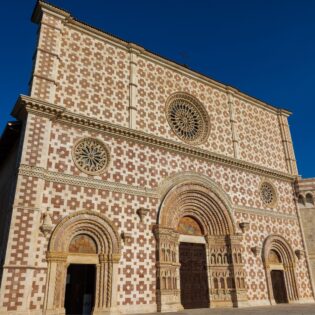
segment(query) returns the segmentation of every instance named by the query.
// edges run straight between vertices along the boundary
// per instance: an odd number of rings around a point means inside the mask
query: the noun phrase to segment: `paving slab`
[[[244,308],[214,309],[188,309],[178,312],[156,313],[149,313],[152,315],[214,315],[260,315],[315,315],[315,304],[286,304],[282,305],[269,306],[255,307]],[[145,315],[143,314],[136,314],[139,315]]]

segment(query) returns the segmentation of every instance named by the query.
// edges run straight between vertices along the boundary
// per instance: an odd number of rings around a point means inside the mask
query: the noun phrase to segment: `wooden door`
[[[95,292],[95,282],[96,272],[95,265],[88,265],[72,264],[68,267],[67,274],[67,280],[65,298],[65,307],[67,315],[91,315],[94,306]]]
[[[179,250],[179,258],[181,266],[180,271],[181,302],[184,308],[209,308],[209,301],[208,278],[207,274],[206,253],[205,246],[202,244],[180,243]]]
[[[287,303],[287,297],[285,284],[283,271],[281,270],[272,270],[271,272],[271,276],[273,292],[274,298],[276,303]]]

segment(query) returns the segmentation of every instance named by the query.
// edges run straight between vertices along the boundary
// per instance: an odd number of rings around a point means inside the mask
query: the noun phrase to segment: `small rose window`
[[[270,183],[266,182],[265,182],[261,184],[260,189],[260,196],[262,201],[265,206],[270,207],[274,206],[274,205],[276,201],[276,193],[274,188]]]
[[[105,171],[106,167],[108,166],[110,157],[109,152],[105,144],[100,141],[96,139],[90,138],[85,138],[78,141],[75,145],[72,151],[73,159],[76,166],[82,171],[88,174],[93,175],[99,174]]]

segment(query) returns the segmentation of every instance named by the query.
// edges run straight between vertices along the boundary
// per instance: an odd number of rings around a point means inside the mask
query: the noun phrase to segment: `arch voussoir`
[[[275,251],[279,255],[282,266],[284,277],[285,287],[288,303],[293,302],[299,300],[299,292],[297,286],[297,282],[295,272],[295,267],[296,259],[292,248],[285,238],[280,235],[271,235],[266,238],[264,243],[263,250],[263,259],[266,276],[267,284],[269,298],[271,305],[276,303],[273,291],[271,273],[274,268],[273,264],[268,259],[270,251]]]
[[[241,244],[242,236],[236,233],[236,226],[232,214],[232,208],[227,201],[228,199],[214,183],[209,184],[209,180],[203,178],[199,181],[185,181],[171,187],[161,203],[155,234],[157,239],[158,253],[158,268],[157,272],[158,278],[157,302],[159,311],[177,311],[183,308],[181,302],[180,266],[179,261],[179,244],[192,239],[179,236],[186,231],[178,228],[181,222],[191,221],[200,226],[200,229],[193,229],[193,224],[190,230],[199,231],[199,241],[204,241],[207,256],[206,260],[209,292],[209,300],[213,307],[240,305],[242,303],[246,304],[247,297],[244,278],[243,261],[241,257],[243,250]],[[220,283],[221,287],[217,287],[215,283]],[[212,259],[216,256],[222,259]],[[171,254],[166,254],[171,250]],[[235,283],[240,283],[236,287]]]
[[[96,253],[94,246],[94,251],[90,252],[89,257],[91,263],[96,265],[96,283],[94,307],[94,314],[106,312],[110,313],[111,309],[115,309],[116,305],[118,267],[121,251],[120,237],[117,230],[112,222],[103,215],[92,211],[84,211],[78,211],[62,219],[57,225],[53,231],[50,239],[47,253],[48,267],[48,275],[44,305],[45,314],[64,313],[65,284],[68,265],[75,259],[75,263],[86,263],[86,254],[69,251],[69,246],[74,239],[79,236],[88,237],[96,246]]]

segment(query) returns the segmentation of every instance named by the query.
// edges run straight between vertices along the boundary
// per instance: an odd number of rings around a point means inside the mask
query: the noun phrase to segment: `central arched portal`
[[[176,311],[183,308],[228,307],[238,306],[247,302],[247,293],[245,287],[242,253],[243,249],[241,245],[242,235],[237,234],[231,213],[231,209],[224,194],[220,189],[213,186],[209,187],[204,183],[189,183],[185,182],[175,186],[167,193],[161,205],[157,226],[155,228],[155,233],[157,240],[157,257],[158,263],[157,278],[157,302],[159,311]]]

